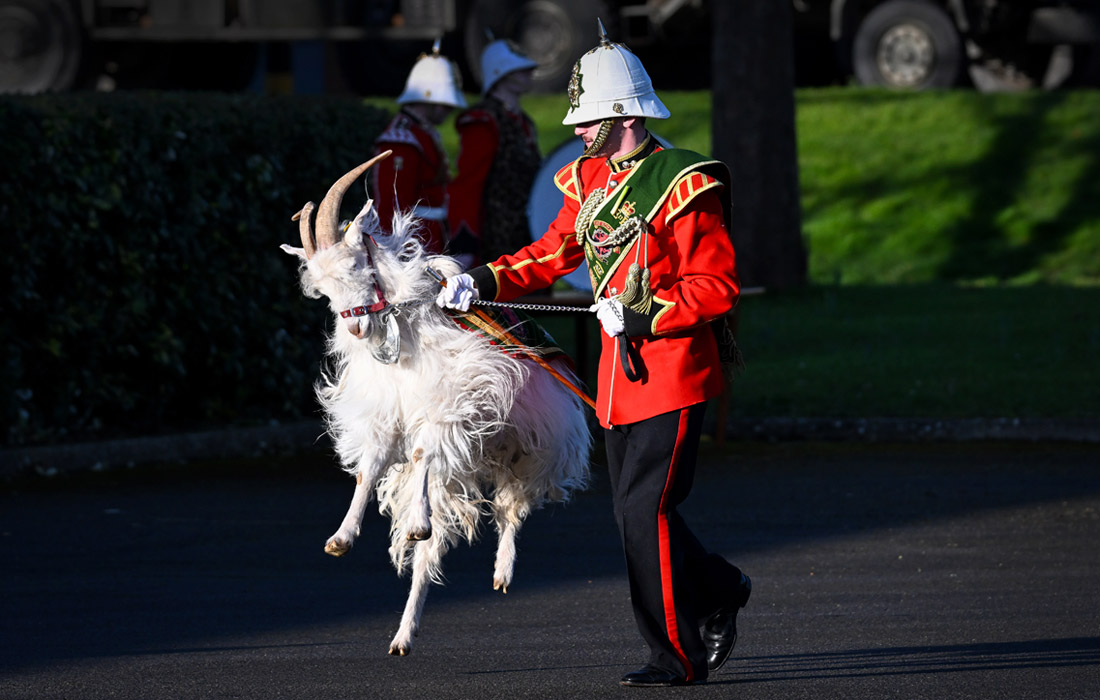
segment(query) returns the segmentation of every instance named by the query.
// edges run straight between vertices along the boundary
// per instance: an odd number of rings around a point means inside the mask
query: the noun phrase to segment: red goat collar
[[[386,309],[389,305],[382,288],[378,282],[376,274],[373,284],[377,301],[373,304],[356,306],[339,312],[341,318],[361,317],[369,314],[378,313]],[[370,249],[370,245],[378,246],[370,234],[364,234],[371,244],[365,247],[367,258],[367,264],[374,270],[374,264]]]

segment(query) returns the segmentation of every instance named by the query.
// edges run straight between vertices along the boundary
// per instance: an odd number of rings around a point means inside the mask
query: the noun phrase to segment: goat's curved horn
[[[290,218],[299,222],[300,235],[307,260],[312,258],[316,251],[314,240],[314,233],[313,229],[312,216],[315,206],[313,202],[307,202],[302,209]]]
[[[317,247],[321,249],[334,245],[339,239],[339,212],[342,199],[349,186],[372,166],[390,155],[392,151],[388,150],[379,154],[348,172],[334,183],[318,207],[316,227],[318,236]]]

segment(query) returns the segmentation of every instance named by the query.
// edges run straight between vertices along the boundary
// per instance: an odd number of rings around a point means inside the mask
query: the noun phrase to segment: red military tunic
[[[406,110],[400,110],[375,142],[376,153],[391,149],[393,154],[373,167],[371,188],[376,210],[384,230],[390,230],[394,211],[413,211],[424,223],[424,245],[430,253],[442,253],[446,243],[447,198],[446,190],[449,180],[449,169],[447,157],[435,128]]]
[[[479,104],[459,114],[455,123],[460,139],[457,173],[449,188],[449,219],[452,238],[449,252],[453,255],[471,254],[477,263],[493,260],[502,255],[513,252],[531,240],[526,212],[527,201],[540,164],[535,124],[523,111],[510,109],[490,95]]]
[[[716,339],[709,323],[732,310],[739,293],[734,253],[726,226],[718,179],[694,170],[673,182],[660,208],[624,256],[650,272],[649,286],[653,293],[651,309],[644,314],[624,307],[626,330],[644,365],[640,381],[628,382],[620,363],[615,340],[600,332],[602,345],[597,396],[597,416],[604,427],[632,423],[714,398],[722,392],[723,380]],[[484,299],[506,301],[546,287],[584,263],[585,253],[574,226],[581,205],[595,188],[608,188],[607,198],[616,198],[616,187],[643,158],[661,149],[650,138],[632,153],[614,160],[583,158],[559,171],[555,180],[564,194],[563,206],[545,234],[537,241],[494,262],[470,271]],[[625,290],[628,264],[620,264],[603,282],[599,296],[614,296]]]

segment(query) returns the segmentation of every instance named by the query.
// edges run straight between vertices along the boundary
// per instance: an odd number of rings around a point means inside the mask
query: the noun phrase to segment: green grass
[[[1100,289],[1041,285],[1023,287],[971,288],[932,284],[924,285],[818,287],[794,294],[747,297],[741,302],[740,339],[748,370],[736,383],[730,412],[747,416],[1100,417]]]
[[[810,268],[813,281],[846,284],[881,284],[944,281],[1092,284],[1100,280],[1100,92],[1071,92],[986,95],[964,91],[913,95],[861,90],[827,90],[802,92],[797,105],[804,230],[810,252]]]
[[[739,416],[1060,417],[1100,417],[1100,140],[1100,91],[985,95],[970,91],[911,94],[841,88],[799,91],[796,96],[803,227],[808,250],[811,287],[800,292],[743,299],[740,338],[749,368],[736,384],[729,412]],[[650,126],[676,145],[707,153],[710,149],[709,93],[661,92],[674,117]],[[544,154],[573,134],[561,124],[563,96],[526,96],[523,104],[538,124]],[[544,320],[567,349],[574,349],[570,323],[549,317]],[[457,155],[457,139],[450,122],[441,131],[450,154]]]

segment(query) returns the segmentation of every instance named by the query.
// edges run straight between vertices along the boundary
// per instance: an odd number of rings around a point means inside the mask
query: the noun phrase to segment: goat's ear
[[[345,243],[350,246],[355,246],[362,245],[363,237],[362,232],[378,228],[378,214],[373,208],[373,199],[368,199],[360,211],[346,230],[345,235]]]
[[[293,247],[287,244],[283,244],[279,247],[286,253],[297,256],[303,261],[308,260],[304,248]]]

